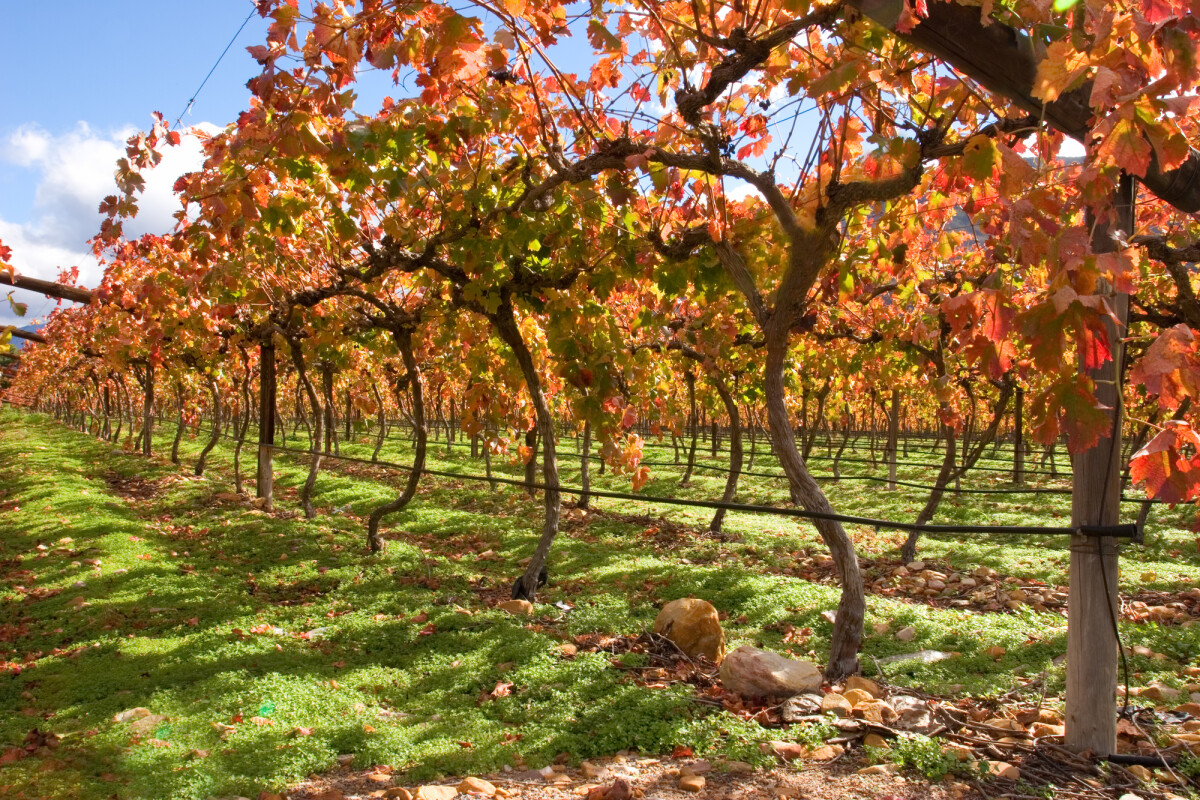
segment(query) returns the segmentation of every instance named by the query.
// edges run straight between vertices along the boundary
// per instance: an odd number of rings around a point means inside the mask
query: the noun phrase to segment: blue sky
[[[13,266],[21,273],[53,279],[61,266],[80,265],[86,283],[95,283],[99,275],[85,242],[100,225],[96,208],[101,198],[113,191],[112,173],[125,139],[133,130],[149,128],[152,112],[160,111],[174,122],[252,8],[251,0],[61,0],[55,3],[3,3],[9,68],[0,82],[0,226],[0,239],[13,249]],[[254,14],[181,123],[224,125],[248,104],[247,80],[259,69],[244,48],[265,39],[266,22]],[[135,232],[167,230],[173,209],[168,190],[177,175],[198,165],[197,145],[171,153],[151,182]],[[21,292],[13,295],[31,306],[25,321],[54,307],[39,295]],[[0,325],[15,322],[5,302],[0,309]]]

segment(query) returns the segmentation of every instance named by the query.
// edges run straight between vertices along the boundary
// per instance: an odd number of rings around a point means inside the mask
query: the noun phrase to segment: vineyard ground
[[[202,441],[184,437],[184,466],[140,458],[42,416],[0,410],[0,748],[0,796],[34,798],[206,798],[284,789],[354,753],[354,765],[387,765],[405,782],[542,767],[564,753],[574,762],[630,750],[652,755],[689,747],[696,757],[774,764],[758,747],[765,740],[815,741],[831,732],[819,725],[764,729],[744,713],[719,712],[695,701],[695,687],[684,682],[631,680],[629,671],[613,667],[612,642],[645,631],[664,601],[694,594],[722,610],[731,647],[749,643],[822,661],[832,625],[821,614],[836,606],[837,590],[812,527],[786,518],[729,514],[724,537],[705,533],[709,515],[701,510],[598,501],[599,513],[570,512],[551,560],[551,580],[531,621],[494,610],[536,542],[541,504],[516,489],[430,478],[412,506],[385,525],[391,545],[383,556],[365,555],[363,527],[368,510],[392,496],[400,476],[370,467],[332,462],[317,482],[318,519],[308,522],[291,512],[306,466],[289,456],[277,459],[279,513],[267,514],[232,496],[232,446],[221,442],[203,479],[188,469]],[[864,669],[876,672],[875,659],[929,648],[958,654],[935,663],[897,662],[882,666],[886,682],[986,703],[1028,692],[1047,706],[1061,706],[1066,621],[1059,608],[988,611],[985,598],[957,607],[928,601],[892,577],[901,533],[853,529],[870,580]],[[1066,583],[1067,544],[1056,536],[925,540],[921,556],[943,573],[989,567],[1016,585],[1049,593]],[[1146,545],[1127,547],[1122,562],[1122,593],[1168,597],[1200,584],[1200,556],[1185,513],[1157,507]],[[1139,622],[1133,613],[1120,624],[1135,684],[1187,688],[1183,668],[1200,658],[1200,626]],[[1066,525],[1067,496],[961,496],[947,499],[937,522]],[[924,499],[918,490],[887,492],[877,484],[845,482],[827,489],[839,512],[912,520]],[[715,498],[724,476],[703,474],[681,490],[677,472],[663,468],[644,489],[649,494]],[[432,448],[432,468],[480,473],[464,449]],[[785,497],[778,481],[746,479],[739,500],[780,503]],[[404,442],[389,441],[384,458],[404,463]],[[153,716],[117,723],[113,716],[140,707]],[[596,485],[626,491],[628,481],[608,474]],[[933,470],[911,468],[900,477],[929,482]],[[156,452],[168,450],[170,425],[157,430]],[[854,753],[832,769],[843,772],[863,763]],[[1003,486],[984,474],[963,486]],[[342,452],[369,456],[367,438]],[[915,630],[911,642],[894,635],[907,626]],[[252,484],[253,453],[243,453]]]

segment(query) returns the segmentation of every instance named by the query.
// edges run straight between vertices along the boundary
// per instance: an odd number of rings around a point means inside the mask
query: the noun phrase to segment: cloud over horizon
[[[126,139],[136,131],[133,127],[100,132],[83,121],[66,133],[54,134],[35,124],[20,125],[0,141],[0,169],[6,162],[34,173],[34,188],[29,201],[29,216],[24,222],[0,218],[0,238],[12,251],[11,265],[21,274],[54,281],[62,269],[79,266],[81,285],[96,286],[102,273],[86,242],[99,231],[101,217],[97,209],[102,198],[117,191],[113,175],[117,160],[124,156]],[[180,207],[171,187],[181,174],[200,168],[203,158],[199,138],[185,134],[181,146],[164,149],[161,165],[146,174],[146,188],[139,201],[140,215],[125,224],[127,236],[170,232],[176,223],[172,215]],[[26,317],[17,317],[5,302],[0,304],[0,325],[25,325],[55,308],[55,301],[35,293],[15,291],[13,297],[30,305]],[[212,133],[217,126],[202,122],[195,127]],[[2,301],[7,291],[0,293]]]

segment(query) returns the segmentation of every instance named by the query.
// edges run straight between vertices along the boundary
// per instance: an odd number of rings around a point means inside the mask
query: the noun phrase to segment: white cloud
[[[79,266],[81,283],[92,287],[100,281],[101,271],[86,241],[99,231],[101,217],[97,209],[102,198],[117,191],[113,177],[117,160],[124,155],[125,141],[134,129],[99,132],[82,122],[72,130],[59,136],[33,125],[21,126],[0,143],[0,169],[5,161],[29,170],[35,175],[28,219],[20,223],[0,218],[0,240],[13,250],[11,262],[19,273],[49,280],[55,279],[61,269]],[[161,165],[146,174],[146,189],[139,201],[140,214],[125,225],[126,235],[132,237],[147,233],[166,233],[176,225],[172,215],[180,206],[171,189],[180,174],[199,168],[203,158],[198,138],[186,135],[179,147],[165,149]],[[27,324],[31,316],[54,306],[35,293],[15,292],[14,297],[29,304],[30,317],[16,318],[5,303],[0,303],[0,324]],[[211,133],[216,127],[205,123],[196,126]]]

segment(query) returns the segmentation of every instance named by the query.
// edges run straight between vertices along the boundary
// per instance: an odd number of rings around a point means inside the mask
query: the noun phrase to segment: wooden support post
[[[1118,561],[1115,537],[1071,536],[1069,583],[1065,742],[1069,750],[1106,756],[1116,751],[1116,702],[1118,647],[1113,621],[1117,614]],[[1113,525],[1119,521],[1122,394],[1120,365],[1125,352],[1120,338],[1125,335],[1129,305],[1128,295],[1113,293],[1108,296],[1117,320],[1105,319],[1113,359],[1087,373],[1096,382],[1096,397],[1101,407],[1107,408],[1112,427],[1096,446],[1075,456],[1072,504],[1072,525]],[[1093,253],[1113,252],[1115,245],[1112,234],[1117,230],[1127,233],[1133,230],[1133,203],[1135,187],[1132,179],[1124,175],[1111,212],[1112,222],[1094,222],[1089,213]]]
[[[898,435],[900,408],[900,394],[898,389],[892,389],[891,404],[889,420],[888,439],[889,483],[888,488],[894,491],[897,487]]]
[[[1025,456],[1025,447],[1023,425],[1024,388],[1018,385],[1015,390],[1014,407],[1014,444],[1013,467],[1013,482],[1019,485],[1024,483],[1025,477],[1025,466],[1024,462]]]
[[[271,445],[274,445],[276,394],[276,371],[274,342],[268,338],[260,345],[260,393],[259,416],[259,444],[257,462],[257,476],[256,491],[257,497],[265,499],[265,508],[270,511],[273,506],[273,451]]]
[[[145,367],[145,378],[143,408],[142,455],[148,459],[151,455],[151,439],[153,424],[153,413],[155,374],[153,364],[147,360]]]

